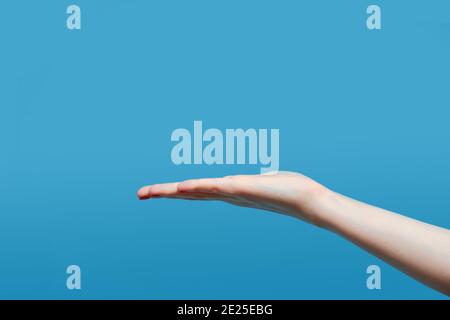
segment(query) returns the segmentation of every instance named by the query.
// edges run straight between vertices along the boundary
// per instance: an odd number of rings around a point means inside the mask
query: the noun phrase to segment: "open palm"
[[[340,234],[346,238],[424,283],[450,296],[450,230],[431,225],[379,208],[363,203],[341,195],[300,174],[289,172],[280,172],[275,174],[230,176],[221,178],[198,179],[172,183],[157,184],[144,187],[138,191],[138,197],[143,200],[154,198],[175,198],[197,200],[219,200],[241,206],[273,211],[291,215]]]
[[[193,200],[221,200],[236,205],[273,211],[295,216],[309,221],[314,223],[315,218],[307,214],[307,207],[313,203],[310,200],[323,192],[326,188],[314,181],[300,174],[291,172],[279,172],[274,174],[252,175],[245,175],[229,176],[221,178],[212,178],[188,180],[179,182],[149,185],[142,188],[138,191],[138,197],[142,200],[154,198],[173,198]]]

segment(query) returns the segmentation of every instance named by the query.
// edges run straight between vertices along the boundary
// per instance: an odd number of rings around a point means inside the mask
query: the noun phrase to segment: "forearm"
[[[329,191],[321,195],[319,199],[315,200],[315,205],[311,207],[317,217],[318,224],[341,235],[361,247],[367,250],[413,277],[450,296],[450,230],[428,224],[385,210],[351,199],[336,193]]]

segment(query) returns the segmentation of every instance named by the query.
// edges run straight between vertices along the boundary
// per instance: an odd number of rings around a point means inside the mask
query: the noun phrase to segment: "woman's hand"
[[[321,219],[315,213],[314,209],[319,199],[329,192],[325,187],[303,175],[291,172],[279,172],[274,174],[229,176],[221,178],[213,178],[189,180],[180,182],[150,185],[142,188],[138,191],[138,197],[142,200],[154,198],[175,198],[195,200],[221,200],[235,205],[273,211],[297,217],[318,225],[322,224]]]
[[[335,232],[339,234],[424,283],[450,296],[450,230],[434,226],[351,199],[329,190],[318,183],[300,174],[287,172],[281,172],[276,174],[231,176],[222,178],[189,180],[181,182],[151,185],[141,188],[138,192],[139,199],[164,198],[176,198],[198,200],[219,200],[242,206],[274,211],[294,216]]]

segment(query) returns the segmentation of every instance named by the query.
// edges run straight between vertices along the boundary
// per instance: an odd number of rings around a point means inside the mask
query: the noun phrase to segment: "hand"
[[[198,179],[172,183],[157,184],[144,187],[138,191],[138,197],[142,200],[154,198],[173,198],[195,200],[221,200],[235,205],[255,208],[277,212],[294,216],[320,226],[321,222],[314,209],[321,196],[327,193],[327,189],[318,183],[300,174],[291,172],[280,172],[274,174],[229,176],[221,178]]]
[[[318,183],[300,174],[287,172],[281,172],[275,174],[231,176],[222,178],[189,180],[181,182],[151,185],[141,188],[138,192],[139,199],[162,198],[176,198],[198,200],[220,200],[236,205],[278,212],[297,217],[337,233],[428,285],[450,296],[450,230],[434,226],[351,199],[329,190]]]

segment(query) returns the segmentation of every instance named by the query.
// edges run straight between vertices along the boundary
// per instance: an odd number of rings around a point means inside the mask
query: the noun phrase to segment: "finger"
[[[143,187],[137,192],[138,197],[142,200],[147,199],[154,197],[161,197],[173,195],[177,193],[178,191],[178,182],[174,183],[157,184]]]
[[[185,193],[194,192],[208,193],[219,194],[227,194],[231,193],[231,186],[228,178],[208,178],[204,179],[199,179],[187,180],[182,182],[178,184],[178,190],[181,192],[187,192]]]
[[[224,200],[230,198],[224,195],[207,192],[200,192],[196,191],[192,192],[182,192],[178,190],[178,193],[172,195],[164,196],[162,197],[167,198],[174,198],[185,199],[206,200]]]
[[[200,192],[188,193],[180,192],[178,193],[173,195],[161,196],[157,196],[157,198],[181,199],[188,200],[201,200],[208,201],[213,200],[213,201],[217,200],[222,201],[226,201],[224,200],[228,199],[221,195],[216,195],[212,193],[198,193]]]

